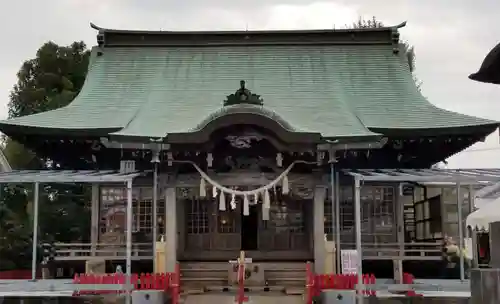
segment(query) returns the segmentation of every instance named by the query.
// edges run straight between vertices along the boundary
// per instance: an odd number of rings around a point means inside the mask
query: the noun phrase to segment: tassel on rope
[[[225,197],[225,193],[221,191],[219,199],[219,210],[222,211],[226,211],[226,204]]]
[[[204,178],[201,178],[200,183],[200,196],[201,198],[205,198],[206,196],[206,183]]]
[[[263,208],[268,209],[270,208],[270,198],[269,189],[266,189],[264,195],[264,197]]]
[[[267,221],[269,220],[269,208],[266,208],[265,204],[262,204],[262,220]]]
[[[289,192],[289,183],[287,175],[286,174],[283,178],[282,183],[282,194],[287,195]]]
[[[235,194],[232,194],[232,196],[230,204],[232,210],[236,209],[236,207]]]
[[[249,216],[250,212],[249,211],[249,202],[248,195],[244,195],[243,210],[243,215],[245,216]]]
[[[218,193],[217,188],[216,186],[213,186],[212,191],[213,198],[216,198]]]
[[[254,203],[257,204],[259,200],[259,194],[260,193],[256,192],[254,194]]]

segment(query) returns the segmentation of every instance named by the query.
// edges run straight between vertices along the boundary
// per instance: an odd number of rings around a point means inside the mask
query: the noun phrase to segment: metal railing
[[[399,259],[406,260],[425,260],[436,261],[441,259],[442,248],[442,244],[438,242],[413,242],[404,244],[394,243],[362,243],[363,259],[368,260],[395,260]],[[109,259],[124,259],[126,255],[126,244],[103,243],[99,243],[94,246],[90,243],[55,243],[54,246],[56,254],[56,260],[87,260],[95,257]],[[132,243],[132,260],[145,260],[153,258],[152,243]],[[341,243],[341,248],[354,248],[355,243]]]

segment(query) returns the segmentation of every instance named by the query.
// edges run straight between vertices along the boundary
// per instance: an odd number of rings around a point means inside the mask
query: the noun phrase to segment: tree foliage
[[[69,104],[82,88],[86,76],[90,53],[83,42],[75,42],[68,46],[60,46],[52,42],[48,42],[41,46],[37,52],[36,57],[25,61],[17,74],[18,79],[11,92],[8,106],[10,118],[33,114],[56,109]],[[45,184],[40,186],[39,215],[39,241],[44,242],[68,242],[77,240],[86,241],[90,230],[89,211],[89,190],[85,185],[61,185]],[[25,268],[31,266],[33,192],[32,185],[6,185],[1,189],[0,208],[0,270]],[[3,152],[13,169],[38,169],[46,167],[46,161],[27,149],[19,143],[9,138],[4,141]]]
[[[84,42],[75,42],[69,46],[60,46],[52,42],[47,42],[37,52],[35,58],[25,61],[17,74],[18,80],[13,89],[10,95],[10,101],[8,106],[10,117],[15,117],[33,114],[59,108],[66,105],[72,101],[83,85],[88,67],[89,53]]]
[[[417,77],[415,72],[417,67],[415,67],[416,61],[415,50],[413,46],[409,44],[409,42],[404,40],[400,40],[399,46],[401,54],[404,56],[408,64],[408,66],[417,87],[420,90],[422,83]],[[374,16],[370,19],[359,18],[357,22],[353,22],[348,28],[379,28],[384,27],[384,24],[380,21]]]

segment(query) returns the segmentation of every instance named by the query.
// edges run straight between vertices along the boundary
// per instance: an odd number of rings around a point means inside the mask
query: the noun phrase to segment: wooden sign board
[[[414,191],[415,186],[407,183],[403,183],[401,184],[400,185],[400,195],[405,196],[413,196],[414,192]]]
[[[341,250],[341,268],[342,274],[356,274],[357,272],[358,260],[358,254],[357,250]]]

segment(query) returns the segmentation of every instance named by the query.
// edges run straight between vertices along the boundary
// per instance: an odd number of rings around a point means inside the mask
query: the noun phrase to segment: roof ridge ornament
[[[400,34],[398,30],[398,29],[402,28],[406,26],[406,21],[403,22],[397,25],[390,27],[388,27],[392,30],[391,37],[393,49],[393,54],[399,54],[400,48]]]
[[[263,105],[263,99],[260,98],[260,95],[254,94],[248,89],[246,88],[246,84],[245,80],[240,80],[240,88],[233,94],[227,96],[225,101],[223,102],[223,106],[227,106],[239,104],[244,104]]]

